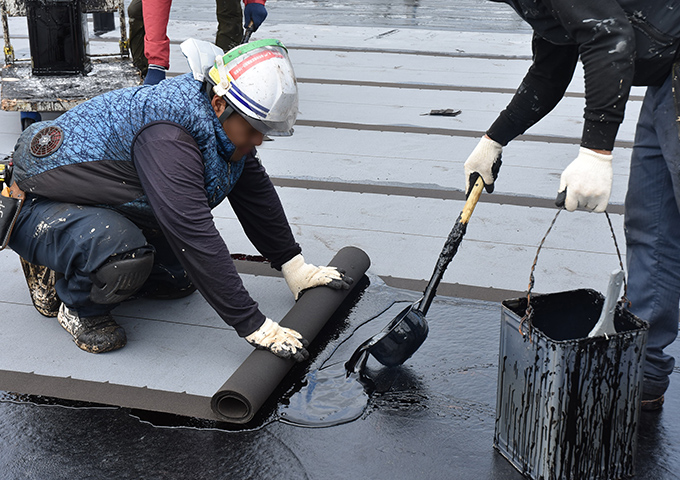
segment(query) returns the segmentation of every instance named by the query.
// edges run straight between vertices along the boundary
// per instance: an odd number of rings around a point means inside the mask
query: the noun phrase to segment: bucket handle
[[[537,263],[539,254],[549,233],[550,233],[562,209],[558,209],[539,245],[531,269],[527,293],[527,308],[525,314],[520,320],[519,329],[520,334],[524,336],[526,334],[523,330],[524,324],[528,323],[528,334],[530,334],[532,326],[531,321],[533,313],[533,308],[531,305],[531,294],[535,282],[534,273]],[[609,214],[605,211],[604,213],[606,217],[611,233],[613,239],[621,270],[625,272],[619,247]],[[622,296],[620,302],[629,306],[630,302],[627,298],[627,284],[625,275],[624,273],[623,283],[624,287]]]

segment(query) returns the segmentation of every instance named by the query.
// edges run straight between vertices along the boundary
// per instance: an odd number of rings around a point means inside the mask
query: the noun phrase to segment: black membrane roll
[[[211,408],[220,418],[229,423],[244,424],[249,422],[295,364],[294,360],[281,358],[265,350],[254,350],[213,396],[211,400]],[[343,301],[355,287],[370,265],[370,260],[366,253],[355,247],[343,247],[328,264],[345,271],[347,275],[353,278],[354,282],[349,290],[335,290],[328,287],[318,287],[306,291],[280,322],[282,326],[296,330],[311,343]]]

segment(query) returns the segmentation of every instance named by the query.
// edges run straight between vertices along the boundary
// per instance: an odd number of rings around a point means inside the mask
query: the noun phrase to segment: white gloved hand
[[[601,154],[589,149],[581,147],[577,158],[568,165],[561,175],[557,204],[561,206],[560,194],[564,194],[566,189],[566,198],[564,198],[564,206],[569,212],[581,207],[596,212],[604,212],[608,205],[611,192],[613,176],[612,161],[613,156],[609,154]]]
[[[307,359],[310,356],[306,349],[307,343],[300,333],[294,330],[282,327],[277,323],[267,317],[262,326],[253,333],[245,337],[246,341],[258,349],[264,349],[269,351],[282,358],[292,358],[299,362]]]
[[[353,282],[352,278],[344,275],[345,272],[333,267],[324,266],[318,267],[311,264],[306,264],[302,255],[298,254],[290,260],[282,265],[281,269],[284,277],[290,289],[297,300],[303,290],[319,286],[327,286],[336,289],[348,289]]]
[[[479,173],[484,181],[485,187],[488,193],[492,193],[494,189],[494,183],[499,171],[501,163],[502,146],[497,142],[484,135],[464,164],[466,183],[466,192],[469,192],[471,187],[470,176],[475,172]]]

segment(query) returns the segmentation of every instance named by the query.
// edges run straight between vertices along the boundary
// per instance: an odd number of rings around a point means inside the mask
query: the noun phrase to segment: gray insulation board
[[[204,418],[214,418],[210,408],[210,398],[254,349],[224,323],[197,292],[184,299],[169,301],[136,300],[124,303],[114,311],[114,315],[127,332],[129,342],[124,349],[100,355],[89,354],[76,347],[68,333],[61,328],[56,319],[43,317],[32,306],[18,258],[11,250],[0,251],[0,270],[2,274],[2,288],[0,292],[0,328],[3,333],[0,337],[0,389],[5,390],[153,410]],[[245,275],[241,276],[251,295],[259,302],[262,312],[279,321],[294,304],[293,298],[284,280],[280,277]]]

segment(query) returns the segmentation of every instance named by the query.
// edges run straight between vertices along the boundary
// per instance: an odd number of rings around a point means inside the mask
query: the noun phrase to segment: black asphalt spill
[[[94,408],[81,405],[34,405],[35,398],[0,396],[0,479],[50,479],[66,478],[167,479],[335,479],[362,478],[381,479],[438,478],[523,479],[522,475],[493,448],[501,309],[499,304],[437,297],[427,315],[431,333],[417,352],[401,367],[387,368],[370,358],[365,373],[372,381],[370,388],[350,390],[354,402],[335,401],[331,393],[320,403],[331,410],[309,412],[309,424],[323,418],[335,426],[305,429],[291,424],[283,414],[287,405],[289,413],[303,390],[315,381],[318,389],[323,376],[334,378],[360,343],[381,330],[404,306],[417,300],[419,294],[378,285],[377,278],[354,303],[341,310],[311,347],[312,361],[296,367],[247,430],[229,431],[226,426],[198,420],[175,418],[117,408]],[[641,414],[634,479],[680,479],[680,379],[675,372],[662,412]],[[361,411],[355,420],[335,422],[349,411],[348,404]],[[680,357],[679,342],[669,348],[676,357]]]

